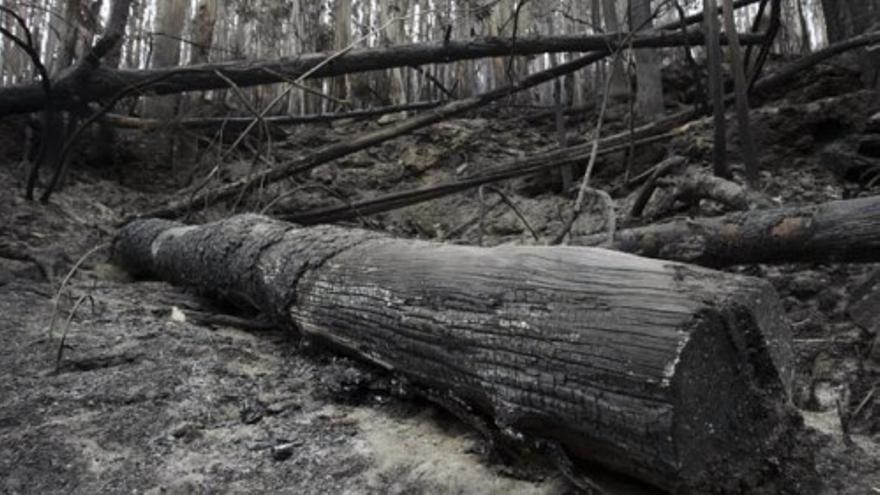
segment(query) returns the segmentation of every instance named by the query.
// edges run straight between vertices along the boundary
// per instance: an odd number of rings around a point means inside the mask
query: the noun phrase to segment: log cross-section
[[[713,489],[755,477],[762,471],[764,456],[778,454],[776,440],[786,429],[792,368],[789,332],[775,291],[765,281],[677,263],[649,259],[597,248],[567,247],[470,247],[392,238],[374,232],[330,226],[301,227],[256,215],[244,215],[200,227],[155,219],[134,221],[122,229],[115,244],[116,259],[132,273],[196,287],[210,294],[257,307],[311,338],[405,377],[414,384],[450,393],[509,433],[558,442],[573,458],[597,463],[668,489]]]

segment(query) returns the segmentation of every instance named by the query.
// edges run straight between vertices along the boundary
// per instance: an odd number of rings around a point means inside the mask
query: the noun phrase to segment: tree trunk
[[[350,23],[352,15],[351,0],[335,0],[334,19],[334,49],[338,51],[347,47],[351,41]],[[333,79],[331,96],[339,100],[348,100],[348,77],[344,75]]]
[[[156,10],[155,30],[158,32],[154,40],[151,64],[152,68],[166,68],[179,66],[181,51],[180,45],[187,14],[188,0],[164,0],[157,3]],[[175,115],[178,98],[174,97],[155,98],[147,104],[146,113],[149,117],[169,119]]]
[[[663,87],[662,82],[660,54],[655,50],[640,50],[635,52],[637,85],[636,102],[638,114],[645,120],[652,120],[662,116],[664,112]],[[644,29],[651,29],[653,25],[651,0],[630,0],[630,30],[634,31],[644,24]]]
[[[851,37],[865,33],[872,28],[876,28],[880,14],[880,0],[822,0],[823,11],[826,23],[827,34],[829,43],[841,42]],[[858,59],[862,67],[863,77],[867,83],[877,83],[879,69],[876,60],[872,60],[868,57],[862,56]]]
[[[226,88],[228,83],[217,76],[215,71],[219,70],[241,87],[281,82],[278,72],[289,78],[295,78],[313,69],[332,54],[326,53],[308,53],[293,57],[271,60],[235,61],[213,64],[145,70],[112,70],[100,67],[90,74],[89,86],[73,94],[73,83],[63,78],[55,82],[54,95],[59,105],[68,104],[74,95],[85,102],[112,96],[122,90],[149,83],[149,90],[156,94],[170,94],[182,92]],[[463,41],[420,43],[382,48],[354,50],[310,73],[311,79],[400,67],[513,54],[528,55],[551,52],[590,51],[607,54],[617,46],[617,36],[580,35],[572,36],[522,38],[513,43],[509,39],[486,38]],[[38,111],[47,104],[40,84],[32,84],[0,88],[0,116]],[[633,37],[632,45],[637,48],[649,48],[701,44],[705,41],[701,33],[692,33],[686,38],[676,32]],[[749,44],[760,44],[763,39],[760,35],[747,34],[741,36],[741,42]]]
[[[821,0],[826,24],[826,29],[829,43],[835,43],[865,32],[880,19],[880,0]]]
[[[739,264],[808,262],[880,262],[880,197],[864,198],[829,202],[820,205],[771,209],[731,214],[715,218],[682,220],[619,231],[610,248],[649,257],[667,259],[715,267],[720,267]],[[607,239],[605,235],[571,240],[575,245],[602,245]]]
[[[764,468],[764,459],[782,451],[792,374],[792,355],[789,331],[776,293],[766,281],[596,249],[561,247],[507,247],[488,249],[390,238],[374,232],[331,227],[301,228],[256,215],[244,215],[196,228],[159,220],[137,221],[123,228],[114,246],[118,261],[131,272],[196,287],[207,293],[262,310],[283,326],[295,326],[307,341],[316,341],[403,377],[417,389],[432,389],[459,407],[490,419],[501,434],[556,443],[574,458],[594,462],[667,489],[700,491],[751,484]]]
[[[713,166],[714,173],[719,177],[730,178],[730,174],[727,163],[726,142],[726,126],[723,82],[721,68],[721,60],[722,56],[721,49],[717,41],[719,31],[718,18],[716,14],[705,15],[704,23],[707,36],[706,50],[708,79],[714,119]],[[717,12],[717,0],[704,0],[704,13]]]
[[[745,77],[742,52],[737,38],[734,13],[732,0],[723,0],[723,15],[726,33],[731,34],[728,45],[728,50],[731,69],[734,77],[734,94],[740,144],[740,150],[745,166],[747,180],[751,186],[756,187],[759,178],[757,153],[749,119],[748,85]]]
[[[612,71],[609,97],[619,100],[625,100],[629,95],[627,78],[621,57],[615,57],[610,63],[607,70]],[[602,0],[602,8],[604,16],[604,24],[605,32],[610,33],[620,33],[621,29],[617,9],[617,0]],[[597,89],[602,92],[603,83]]]

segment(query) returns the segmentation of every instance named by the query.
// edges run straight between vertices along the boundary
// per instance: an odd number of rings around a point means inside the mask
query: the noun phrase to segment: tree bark
[[[732,33],[728,45],[728,51],[731,69],[734,77],[734,88],[735,104],[740,144],[740,150],[745,166],[747,180],[753,188],[757,185],[759,177],[757,151],[751,128],[749,116],[748,85],[745,75],[741,48],[735,35],[736,29],[732,0],[722,0],[723,4],[722,9],[725,28],[725,33]]]
[[[722,54],[719,44],[714,41],[718,39],[719,28],[717,15],[705,15],[704,23],[708,41],[706,51],[709,93],[711,97],[714,120],[713,147],[713,170],[718,177],[730,178],[730,173],[727,162],[726,143],[726,126],[723,82],[721,68],[721,62]],[[704,12],[717,12],[717,0],[703,0]]]
[[[661,117],[665,111],[663,93],[660,54],[655,50],[640,50],[635,53],[637,86],[636,103],[638,114],[646,120],[650,120]],[[630,0],[630,29],[634,30],[645,24],[644,29],[651,29],[654,23],[652,19],[653,13],[650,0]]]
[[[184,118],[169,122],[157,119],[138,118],[115,114],[107,114],[106,121],[118,127],[130,129],[155,130],[167,127],[183,129],[206,129],[214,131],[222,129],[229,131],[241,132],[253,123],[254,117],[224,117]],[[427,110],[443,105],[444,101],[427,101],[401,105],[397,105],[344,112],[307,115],[290,115],[268,116],[261,119],[271,126],[282,126],[335,121],[345,119],[357,119],[380,116],[394,113]]]
[[[187,15],[189,2],[184,0],[164,0],[156,3],[156,27],[157,33],[153,42],[151,65],[154,69],[174,68],[180,66],[181,44],[181,39]],[[168,97],[166,98],[154,98],[146,102],[145,111],[148,117],[169,119],[174,117],[178,101],[178,97]]]
[[[621,57],[617,57],[609,61],[608,71],[611,71],[610,97],[618,100],[627,98],[629,94],[627,77]],[[616,0],[602,0],[602,9],[604,20],[604,27],[606,32],[617,33],[621,32],[617,9]]]
[[[643,256],[693,263],[711,267],[721,267],[740,264],[808,262],[880,262],[880,196],[858,199],[835,201],[813,206],[779,208],[731,214],[715,218],[682,220],[619,231],[610,248]],[[605,235],[596,235],[571,240],[574,245],[602,245],[607,239]]]
[[[81,101],[93,101],[111,96],[126,88],[137,86],[165,75],[170,76],[148,88],[154,94],[170,94],[191,91],[228,88],[228,83],[218,76],[215,71],[220,71],[240,87],[282,82],[279,73],[289,79],[302,75],[327,59],[331,53],[312,53],[274,60],[240,61],[212,64],[144,70],[115,70],[99,67],[90,76],[89,85],[76,92],[71,81],[63,77],[54,83],[54,98],[59,105],[67,104],[74,96]],[[616,47],[620,35],[609,36],[584,35],[549,38],[520,38],[514,43],[507,39],[485,38],[463,41],[438,42],[354,50],[323,66],[311,74],[311,78],[327,77],[389,68],[513,54],[524,55],[552,52],[583,51],[594,51],[607,54]],[[46,97],[38,83],[0,88],[0,116],[38,111],[46,107]],[[668,46],[682,46],[686,41],[692,45],[704,43],[703,34],[694,32],[686,39],[680,34],[672,33],[635,36],[632,45],[637,48],[652,48]],[[746,34],[741,37],[743,44],[758,44],[763,40],[760,35]]]
[[[837,43],[858,35],[868,32],[877,27],[877,23],[880,18],[880,0],[822,0],[822,4],[829,43]],[[878,72],[877,61],[863,55],[857,59],[861,65],[864,80],[868,83],[876,84]]]
[[[507,247],[488,249],[390,238],[374,232],[333,227],[303,228],[255,215],[243,215],[197,228],[160,220],[136,221],[121,230],[114,246],[118,261],[132,273],[196,287],[207,293],[262,310],[282,325],[295,327],[306,340],[318,342],[401,376],[416,388],[436,390],[452,403],[490,419],[500,434],[558,444],[573,458],[594,462],[670,490],[714,491],[749,484],[764,470],[764,458],[781,453],[780,435],[787,433],[787,404],[792,374],[790,335],[777,294],[762,280],[595,249],[562,247]]]
[[[335,0],[334,7],[334,50],[338,51],[347,48],[351,41],[351,37],[350,26],[352,14],[352,9],[351,0]],[[348,77],[344,76],[333,79],[331,95],[338,100],[346,100],[349,98],[348,83]]]

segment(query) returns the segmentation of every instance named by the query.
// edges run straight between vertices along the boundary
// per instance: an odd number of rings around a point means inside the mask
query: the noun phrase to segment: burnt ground
[[[22,199],[22,122],[0,122],[0,463],[0,493],[105,493],[277,492],[298,493],[568,493],[574,490],[554,469],[539,463],[511,466],[499,461],[476,433],[440,409],[407,394],[395,380],[342,357],[301,347],[291,331],[207,321],[204,316],[236,312],[168,284],[130,279],[111,264],[106,246],[121,218],[163,202],[181,187],[197,187],[204,176],[224,181],[388,122],[392,117],[373,122],[347,122],[290,129],[260,161],[247,154],[218,163],[214,148],[203,148],[195,165],[168,159],[168,139],[160,134],[121,134],[115,166],[84,148],[65,189],[47,205]],[[880,493],[880,347],[877,312],[854,310],[857,301],[871,296],[880,265],[800,264],[734,267],[730,269],[769,279],[779,290],[794,331],[797,354],[797,381],[794,399],[807,425],[799,446],[815,458],[823,493]],[[523,118],[534,111],[504,105],[466,118],[455,119],[324,166],[305,176],[260,190],[237,208],[295,211],[437,183],[553,145],[557,141],[552,118]],[[868,163],[880,163],[880,156],[873,156],[871,117],[880,110],[878,94],[860,89],[858,77],[847,64],[820,66],[752,114],[762,161],[762,192],[779,205],[799,205],[880,192],[869,180],[839,171],[840,153],[855,153]],[[474,191],[352,222],[404,236],[486,245],[535,242],[516,214],[503,204],[489,208],[480,229],[480,196]],[[501,187],[545,242],[560,231],[573,202],[572,193],[560,190],[558,177],[550,173],[506,182]],[[670,141],[637,150],[631,168],[634,175],[673,152],[687,156],[693,169],[708,169],[711,150],[711,123],[701,120]],[[729,210],[710,200],[662,211],[660,199],[650,202],[646,222],[682,215],[716,215]],[[628,159],[621,153],[600,159],[595,186],[609,189],[619,183]],[[578,233],[602,232],[605,220],[597,205],[575,226]],[[590,114],[568,123],[572,139],[586,136],[596,117]],[[611,108],[608,132],[625,129],[625,108]],[[222,217],[235,209],[225,204],[191,218],[195,221]],[[797,485],[783,478],[765,487],[766,494]],[[614,493],[651,493],[650,489],[626,485]],[[628,205],[627,189],[615,193],[620,205]],[[733,163],[737,162],[736,133],[731,130]],[[77,261],[80,266],[59,292],[63,280]]]

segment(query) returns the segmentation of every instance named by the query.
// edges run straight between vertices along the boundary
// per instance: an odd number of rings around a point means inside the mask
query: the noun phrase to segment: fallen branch
[[[504,98],[511,94],[533,87],[558,77],[585,67],[605,57],[605,52],[596,52],[531,75],[509,86],[502,87],[470,98],[450,102],[431,112],[411,117],[396,124],[373,131],[320,149],[302,158],[283,165],[193,196],[189,199],[177,201],[139,216],[168,218],[181,215],[189,211],[209,206],[213,203],[242,193],[253,183],[267,184],[300,173],[308,171],[325,163],[416,130],[481,107]]]
[[[617,250],[649,257],[687,262],[713,267],[721,267],[740,264],[808,262],[880,262],[880,196],[865,198],[835,201],[813,206],[779,208],[729,214],[720,217],[703,219],[685,219],[619,231],[611,247]],[[594,246],[603,244],[607,238],[603,234],[572,239],[572,244]]]
[[[675,201],[681,201],[690,205],[697,205],[700,200],[707,199],[715,201],[733,210],[743,210],[764,209],[776,206],[767,196],[755,190],[741,185],[735,182],[702,172],[691,171],[680,177],[667,180],[663,185],[672,189],[665,200],[664,205],[657,208],[657,212],[665,212],[671,209]]]
[[[458,180],[413,190],[393,193],[377,198],[355,202],[348,205],[294,213],[282,212],[275,216],[289,221],[305,225],[336,222],[399,209],[489,184],[581,163],[590,156],[592,143],[536,154],[530,157],[498,166],[488,172]],[[615,135],[602,140],[602,146],[597,153],[603,155],[624,150],[629,144],[613,144],[624,141],[629,132]],[[643,145],[667,139],[674,134],[667,133],[641,139],[635,144]]]
[[[374,232],[329,226],[302,228],[256,215],[242,215],[198,228],[161,220],[135,221],[122,229],[115,242],[116,259],[133,274],[159,278],[261,310],[286,328],[297,328],[301,336],[397,374],[418,390],[435,390],[504,436],[559,443],[567,455],[579,461],[591,461],[672,491],[699,493],[718,492],[759,484],[767,457],[782,455],[788,443],[775,441],[789,431],[787,423],[792,364],[790,337],[776,293],[766,281],[597,249],[562,247],[498,247],[489,249],[391,238]]]
[[[254,117],[223,117],[201,118],[187,118],[168,120],[132,117],[116,114],[109,114],[105,116],[107,122],[118,127],[128,129],[153,130],[168,128],[199,129],[220,129],[241,130],[253,121]],[[446,103],[445,101],[426,101],[400,105],[395,105],[344,112],[300,115],[267,116],[262,119],[267,124],[271,126],[293,125],[337,121],[337,120],[366,118],[407,111],[420,111],[435,108]]]
[[[870,32],[828,46],[802,58],[763,78],[756,84],[753,91],[756,96],[767,98],[770,94],[791,82],[798,74],[832,57],[851,50],[880,43],[880,32]]]

